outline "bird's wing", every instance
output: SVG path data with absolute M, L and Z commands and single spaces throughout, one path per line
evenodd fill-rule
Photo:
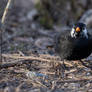
M 72 42 L 73 40 L 70 35 L 69 31 L 65 31 L 65 32 L 58 33 L 60 34 L 56 37 L 56 41 L 54 42 L 56 42 L 55 46 L 55 50 L 57 53 L 61 53 L 63 51 L 67 51 L 65 50 L 73 48 L 72 47 Z M 69 51 L 70 50 L 68 50 L 68 51 Z

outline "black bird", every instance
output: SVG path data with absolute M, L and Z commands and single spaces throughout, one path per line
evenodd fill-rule
M 61 58 L 61 60 L 80 60 L 86 58 L 91 54 L 92 50 L 92 37 L 88 32 L 86 28 L 86 25 L 83 23 L 76 23 L 72 28 L 70 31 L 61 32 L 57 38 L 56 41 L 56 45 L 55 49 L 57 53 L 58 53 Z

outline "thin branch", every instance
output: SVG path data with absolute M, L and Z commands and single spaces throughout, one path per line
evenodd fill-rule
M 59 81 L 58 80 L 57 85 L 63 83 L 76 83 L 81 82 L 85 82 L 89 81 L 89 83 L 92 83 L 92 78 L 88 78 L 90 79 L 85 79 L 73 80 L 63 80 L 65 81 L 61 80 L 63 81 Z
M 7 14 L 12 0 L 8 0 L 8 2 L 4 11 L 1 22 L 2 22 L 3 25 L 5 21 L 5 19 Z
M 2 24 L 4 24 L 6 16 L 8 12 L 9 8 L 10 5 L 12 0 L 8 0 L 8 2 L 5 9 L 1 20 L 1 24 Z M 0 54 L 3 54 L 2 53 L 2 42 L 3 44 L 2 38 L 2 34 L 3 28 L 2 30 L 2 25 L 1 25 L 0 32 L 0 46 L 1 44 L 0 49 L 1 49 Z M 1 62 L 2 60 L 2 55 L 0 57 Z
M 2 54 L 3 57 L 8 58 L 15 59 L 19 59 L 30 60 L 34 60 L 46 62 L 52 62 L 50 61 L 54 62 L 54 59 L 56 62 L 55 58 L 53 59 L 46 59 L 43 57 L 31 56 L 19 56 L 19 53 L 18 55 L 16 54 L 17 55 L 7 54 Z M 56 61 L 59 62 L 61 63 L 61 61 Z M 53 58 L 53 56 L 50 57 Z
M 31 62 L 34 60 L 46 62 L 51 62 L 53 60 L 44 59 L 39 57 L 29 56 L 22 56 L 16 55 L 6 54 L 2 54 L 2 57 L 6 58 L 17 59 L 11 62 L 8 62 L 1 64 L 0 65 L 1 70 L 3 68 L 5 68 L 12 67 L 20 63 L 20 62 L 24 64 L 24 63 Z M 25 61 L 28 60 L 30 61 Z M 61 62 L 60 61 L 60 63 L 61 63 Z
M 40 54 L 40 57 L 34 56 L 19 56 L 19 54 L 14 55 L 10 54 L 2 54 L 2 57 L 6 58 L 10 58 L 15 60 L 11 62 L 6 62 L 0 65 L 0 68 L 5 68 L 14 66 L 21 62 L 22 63 L 32 62 L 33 60 L 45 62 L 56 62 L 62 64 L 64 63 L 62 62 L 63 61 L 57 60 L 57 56 L 55 60 L 55 57 L 48 55 L 50 56 L 46 56 L 50 58 L 45 58 L 43 54 L 42 57 Z M 69 61 L 69 64 L 68 62 L 64 62 L 66 64 L 69 66 L 73 66 L 72 65 Z M 28 61 L 25 60 L 30 60 Z

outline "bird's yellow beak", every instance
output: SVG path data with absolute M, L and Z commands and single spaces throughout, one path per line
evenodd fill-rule
M 80 28 L 78 26 L 76 29 L 76 32 L 80 32 Z

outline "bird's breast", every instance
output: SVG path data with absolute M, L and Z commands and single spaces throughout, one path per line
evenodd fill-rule
M 60 43 L 58 45 L 59 54 L 61 58 L 62 59 L 75 60 L 77 60 L 85 58 L 89 56 L 92 50 L 92 47 L 90 43 L 89 39 L 84 39 L 86 38 L 82 39 L 84 38 L 74 39 L 69 37 L 69 39 L 67 36 L 67 39 L 62 39 L 64 40 L 60 39 Z

